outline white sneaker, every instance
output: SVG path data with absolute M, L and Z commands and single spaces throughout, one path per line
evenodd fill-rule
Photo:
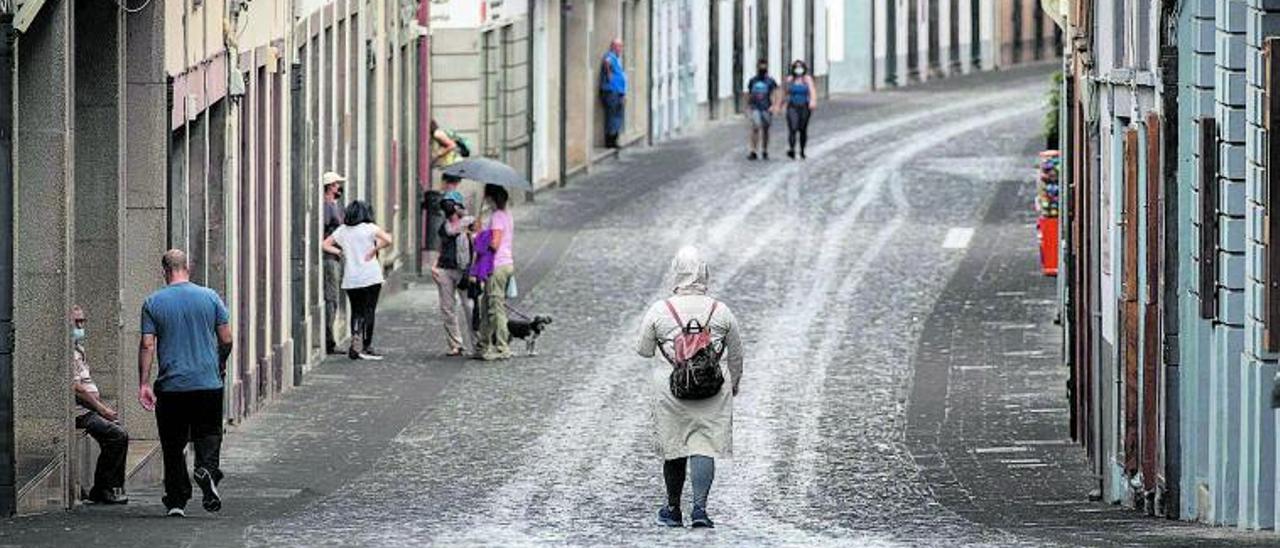
M 175 507 L 168 509 L 166 515 L 169 517 L 185 517 L 185 510 L 182 508 Z

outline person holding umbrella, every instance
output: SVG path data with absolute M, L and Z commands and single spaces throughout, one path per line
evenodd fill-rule
M 511 358 L 507 324 L 506 299 L 515 293 L 515 265 L 513 253 L 515 234 L 514 221 L 508 210 L 509 198 L 508 188 L 532 191 L 531 183 L 506 164 L 486 158 L 471 158 L 443 168 L 442 175 L 467 179 L 485 184 L 483 199 L 491 208 L 485 228 L 476 236 L 476 260 L 471 275 L 478 278 L 477 267 L 487 266 L 482 258 L 486 251 L 493 252 L 492 269 L 485 280 L 476 357 L 488 361 Z

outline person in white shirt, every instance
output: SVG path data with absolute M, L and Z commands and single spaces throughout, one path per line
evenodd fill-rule
M 393 245 L 391 235 L 374 223 L 372 207 L 364 200 L 355 200 L 346 208 L 343 224 L 322 242 L 324 251 L 342 258 L 344 267 L 343 272 L 342 289 L 347 293 L 351 309 L 351 327 L 352 339 L 348 354 L 350 359 L 380 360 L 383 356 L 373 349 L 374 330 L 376 309 L 381 287 L 384 282 L 383 268 L 378 256 L 378 252 Z

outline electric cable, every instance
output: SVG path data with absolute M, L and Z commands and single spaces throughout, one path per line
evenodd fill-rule
M 131 14 L 135 14 L 140 12 L 148 7 L 152 0 L 146 0 L 142 5 L 135 8 L 130 8 L 127 4 L 128 0 L 117 0 L 117 4 L 121 7 L 121 9 L 127 13 Z

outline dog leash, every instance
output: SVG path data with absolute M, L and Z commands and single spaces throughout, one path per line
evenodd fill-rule
M 514 316 L 523 321 L 532 322 L 534 318 L 508 302 L 505 302 L 504 305 L 509 314 Z

